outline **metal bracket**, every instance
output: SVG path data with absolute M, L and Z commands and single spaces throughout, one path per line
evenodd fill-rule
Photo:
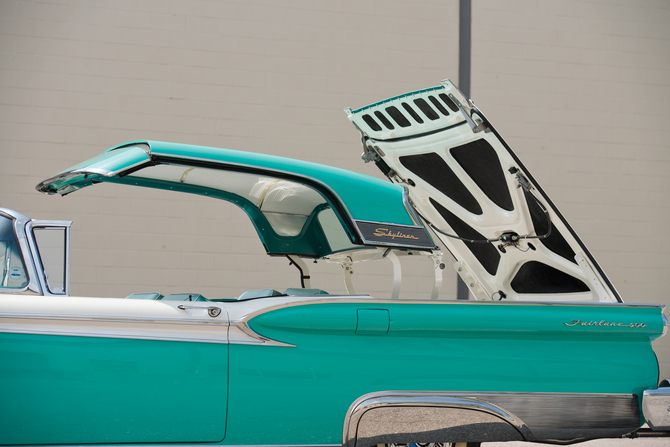
M 344 277 L 345 285 L 347 292 L 351 295 L 355 295 L 355 291 L 353 285 L 352 278 L 353 272 L 354 274 L 353 267 L 353 263 L 341 263 L 344 271 Z
M 311 288 L 311 278 L 308 266 L 299 256 L 293 255 L 286 255 L 290 262 L 290 265 L 294 265 L 299 270 L 301 283 L 302 288 Z
M 396 254 L 392 250 L 391 248 L 388 248 L 382 257 L 389 259 L 393 266 L 393 284 L 391 298 L 394 299 L 398 299 L 400 294 L 400 290 L 402 279 L 402 270 L 400 261 Z
M 484 121 L 480 119 L 475 120 L 465 109 L 461 102 L 457 99 L 453 93 L 449 93 L 450 99 L 457 105 L 461 112 L 463 116 L 470 126 L 474 134 L 488 129 L 488 127 Z M 471 100 L 468 99 L 468 104 L 472 111 L 473 116 L 479 110 L 474 105 Z
M 442 257 L 441 253 L 437 254 L 429 255 L 434 264 L 434 282 L 432 291 L 430 299 L 438 299 L 441 286 L 442 285 L 443 277 L 442 273 L 446 266 L 442 261 Z

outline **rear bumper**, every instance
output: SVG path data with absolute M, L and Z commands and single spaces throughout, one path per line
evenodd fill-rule
M 644 416 L 650 428 L 655 431 L 670 431 L 670 387 L 662 387 L 650 390 L 645 390 L 643 394 L 642 407 Z

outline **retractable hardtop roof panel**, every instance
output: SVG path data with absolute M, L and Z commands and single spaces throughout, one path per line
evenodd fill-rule
M 106 182 L 148 187 L 209 196 L 230 202 L 242 208 L 251 219 L 268 254 L 273 255 L 295 255 L 318 258 L 345 250 L 379 246 L 403 249 L 432 250 L 437 248 L 409 204 L 404 188 L 361 174 L 313 163 L 262 154 L 207 147 L 141 140 L 116 146 L 89 160 L 74 166 L 37 185 L 36 189 L 43 193 L 65 195 L 92 184 Z

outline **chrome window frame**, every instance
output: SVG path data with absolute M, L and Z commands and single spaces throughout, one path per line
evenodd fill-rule
M 72 222 L 68 221 L 42 220 L 30 220 L 25 226 L 27 236 L 28 244 L 34 260 L 34 267 L 37 272 L 41 272 L 41 274 L 36 275 L 39 281 L 43 296 L 69 296 L 70 284 L 70 229 Z M 50 289 L 46 279 L 46 274 L 40 254 L 38 245 L 35 239 L 34 228 L 61 228 L 65 231 L 64 252 L 64 285 L 62 293 L 53 293 Z

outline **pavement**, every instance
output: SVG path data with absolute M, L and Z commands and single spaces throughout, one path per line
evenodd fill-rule
M 578 447 L 653 447 L 670 446 L 670 438 L 637 438 L 633 439 L 601 439 L 583 442 L 571 445 Z M 482 443 L 482 447 L 531 447 L 548 446 L 557 447 L 553 444 L 522 442 L 502 442 L 500 443 Z

